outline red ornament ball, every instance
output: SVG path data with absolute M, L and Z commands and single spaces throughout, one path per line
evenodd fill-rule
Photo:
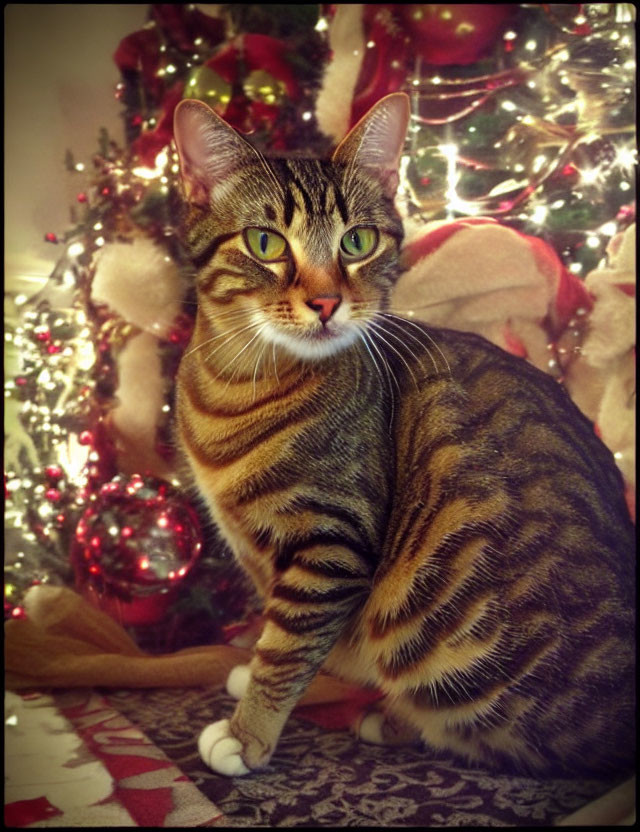
M 63 471 L 61 467 L 57 465 L 50 465 L 45 468 L 45 474 L 48 480 L 55 482 L 59 481 L 63 476 Z
M 86 509 L 78 523 L 72 548 L 72 556 L 77 586 L 86 597 L 125 626 L 134 626 L 158 623 L 164 616 L 179 584 L 199 557 L 202 546 L 200 526 L 195 510 L 173 486 L 166 482 L 152 477 L 118 475 L 102 487 L 97 499 Z
M 512 4 L 399 4 L 394 7 L 412 38 L 412 46 L 426 62 L 435 65 L 467 65 L 475 62 L 488 54 L 496 43 L 500 28 L 516 7 Z

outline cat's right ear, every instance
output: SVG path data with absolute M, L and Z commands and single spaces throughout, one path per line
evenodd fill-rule
M 189 202 L 202 207 L 209 207 L 212 193 L 217 189 L 222 188 L 230 175 L 249 162 L 255 162 L 255 153 L 250 145 L 231 127 L 203 102 L 193 99 L 185 99 L 178 104 L 174 116 L 174 136 L 180 160 L 181 173 L 186 197 Z

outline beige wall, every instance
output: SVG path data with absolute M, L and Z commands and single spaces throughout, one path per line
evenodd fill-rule
M 64 161 L 67 148 L 90 169 L 91 156 L 98 148 L 97 138 L 100 127 L 104 125 L 118 142 L 123 140 L 121 107 L 114 97 L 114 88 L 120 77 L 112 58 L 121 38 L 144 25 L 149 6 L 145 4 L 9 4 L 4 8 L 5 36 L 5 288 L 33 293 L 50 272 L 60 253 L 60 247 L 45 243 L 42 236 L 50 230 L 61 234 L 70 227 L 69 208 L 88 181 L 84 174 L 73 175 L 67 172 Z

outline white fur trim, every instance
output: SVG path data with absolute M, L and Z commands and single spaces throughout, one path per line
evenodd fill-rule
M 362 20 L 363 4 L 337 4 L 336 11 L 329 30 L 329 45 L 333 52 L 333 58 L 326 69 L 322 86 L 316 101 L 316 116 L 319 128 L 337 143 L 345 136 L 348 131 L 353 97 L 366 47 Z
M 96 255 L 96 270 L 91 289 L 92 301 L 103 303 L 127 321 L 159 337 L 166 335 L 179 311 L 184 289 L 184 284 L 176 263 L 151 238 L 139 236 L 130 243 L 117 242 L 108 244 Z

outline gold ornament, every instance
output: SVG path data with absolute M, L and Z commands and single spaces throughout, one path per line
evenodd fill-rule
M 231 100 L 232 94 L 232 85 L 224 80 L 218 73 L 206 66 L 201 66 L 192 72 L 185 86 L 184 97 L 198 99 L 204 101 L 216 110 L 223 111 Z
M 286 96 L 287 89 L 284 83 L 263 70 L 253 70 L 243 82 L 243 88 L 245 93 L 250 100 L 270 105 L 280 105 Z

